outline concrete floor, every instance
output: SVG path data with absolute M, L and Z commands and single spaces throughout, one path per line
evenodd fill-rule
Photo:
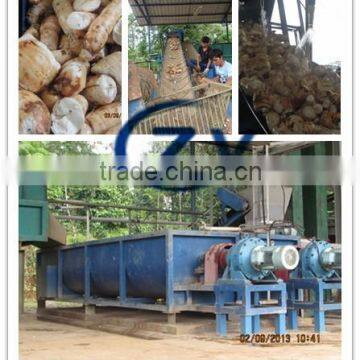
M 189 335 L 177 336 L 169 336 L 162 339 L 152 340 L 109 333 L 62 324 L 44 321 L 39 321 L 34 313 L 27 313 L 21 317 L 20 326 L 20 352 L 22 360 L 91 360 L 128 359 L 135 360 L 139 359 L 154 360 L 187 360 L 191 359 L 222 360 L 248 359 L 253 357 L 270 360 L 333 360 L 341 358 L 340 333 L 340 319 L 331 319 L 332 324 L 329 328 L 329 332 L 322 335 L 321 344 L 294 345 L 296 344 L 278 345 L 242 345 L 236 338 L 223 340 L 206 337 L 198 338 Z

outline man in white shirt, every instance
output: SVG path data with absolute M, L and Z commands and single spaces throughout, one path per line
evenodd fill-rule
M 223 56 L 223 52 L 222 51 L 218 49 L 214 49 L 213 51 L 212 58 L 213 63 L 215 67 L 216 78 L 214 79 L 217 81 L 224 84 L 231 85 L 232 83 L 232 64 L 226 61 Z

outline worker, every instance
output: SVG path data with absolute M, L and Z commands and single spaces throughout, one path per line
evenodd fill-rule
M 201 44 L 198 51 L 198 55 L 196 60 L 190 60 L 188 64 L 192 72 L 194 69 L 198 72 L 202 72 L 202 74 L 208 78 L 215 78 L 215 71 L 214 66 L 211 59 L 212 55 L 211 40 L 208 36 L 204 36 L 201 40 Z
M 232 64 L 224 59 L 223 53 L 222 51 L 218 49 L 214 49 L 212 52 L 212 61 L 215 67 L 215 81 L 225 84 L 230 85 L 232 84 Z

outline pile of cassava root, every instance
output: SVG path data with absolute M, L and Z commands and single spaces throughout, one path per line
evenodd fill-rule
M 282 35 L 277 35 L 273 33 L 266 34 L 260 24 L 244 23 L 240 25 L 239 34 L 240 48 L 239 63 L 240 85 L 248 95 L 252 97 L 255 111 L 259 111 L 265 116 L 267 124 L 272 133 L 285 134 L 321 134 L 338 133 L 340 129 L 341 98 L 340 93 L 340 77 L 332 69 L 309 62 L 302 51 L 288 44 Z
M 32 26 L 19 39 L 19 81 L 20 85 L 19 104 L 19 133 L 27 134 L 116 134 L 121 125 L 121 0 L 29 0 L 32 5 L 27 16 Z

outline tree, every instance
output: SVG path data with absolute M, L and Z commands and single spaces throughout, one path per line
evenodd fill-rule
M 190 210 L 191 198 L 191 191 L 182 192 L 161 190 L 149 187 L 103 186 L 48 186 L 48 199 L 67 199 L 84 201 L 89 203 L 118 204 L 125 206 L 135 206 L 143 208 L 157 208 L 181 211 Z M 122 223 L 106 223 L 92 221 L 90 229 L 91 239 L 99 239 L 128 234 L 129 230 L 133 233 L 141 233 L 158 230 L 167 226 L 141 223 L 147 219 L 152 221 L 161 220 L 173 220 L 187 222 L 209 221 L 209 217 L 201 217 L 195 218 L 191 215 L 177 215 L 169 213 L 162 213 L 142 211 L 130 211 L 125 209 L 106 207 L 96 207 L 90 209 L 90 216 L 95 217 L 103 217 L 123 219 L 131 218 L 139 220 L 137 224 L 129 225 L 129 220 Z M 20 146 L 20 155 L 40 154 L 44 156 L 54 154 L 61 155 L 92 154 L 96 153 L 96 143 L 87 142 L 22 142 Z M 206 212 L 212 207 L 213 218 L 214 222 L 220 215 L 220 204 L 216 200 L 216 193 L 217 187 L 198 188 L 195 192 L 196 212 Z M 62 221 L 67 231 L 69 243 L 80 242 L 87 240 L 86 233 L 86 221 Z M 86 209 L 51 204 L 51 210 L 56 215 L 70 215 L 86 216 Z M 219 151 L 219 147 L 209 143 L 195 143 L 196 154 L 216 155 Z M 169 144 L 165 142 L 154 142 L 150 153 L 161 154 Z M 179 155 L 190 155 L 190 149 L 189 144 L 180 151 Z M 175 226 L 169 225 L 172 229 L 185 228 L 182 226 Z M 238 187 L 233 187 L 235 191 L 242 190 Z
M 129 59 L 138 63 L 144 62 L 149 60 L 156 55 L 162 55 L 167 33 L 178 30 L 183 30 L 185 35 L 185 39 L 191 42 L 194 46 L 198 46 L 203 36 L 209 36 L 214 44 L 218 43 L 231 43 L 231 27 L 230 25 L 229 38 L 227 36 L 226 26 L 222 24 L 196 24 L 174 25 L 165 25 L 152 27 L 150 32 L 151 52 L 149 52 L 148 43 L 148 28 L 143 26 L 139 26 L 135 17 L 132 13 L 129 17 Z

